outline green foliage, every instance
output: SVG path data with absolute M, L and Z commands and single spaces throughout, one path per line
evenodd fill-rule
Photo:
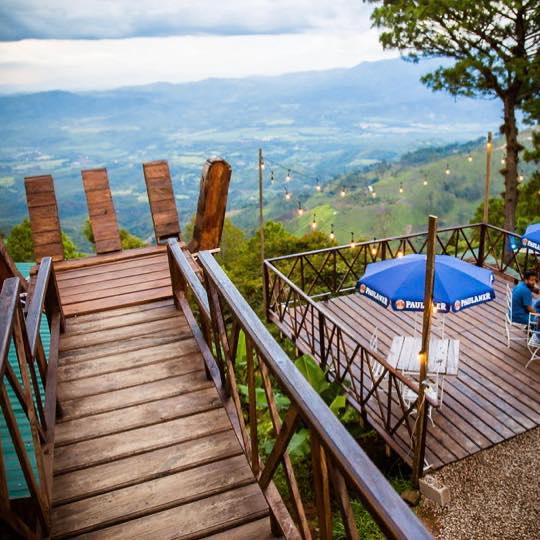
M 377 525 L 373 520 L 371 516 L 359 500 L 351 499 L 351 505 L 356 525 L 362 539 L 369 540 L 383 540 L 386 538 Z M 335 512 L 333 522 L 333 536 L 334 540 L 347 540 L 347 536 L 342 517 L 340 512 Z
M 15 262 L 31 262 L 35 261 L 34 251 L 30 223 L 26 218 L 23 222 L 13 227 L 10 233 L 6 239 L 6 247 L 9 254 Z M 62 241 L 65 259 L 73 259 L 85 256 L 79 252 L 75 244 L 67 234 L 62 233 Z
M 138 237 L 129 233 L 126 229 L 120 228 L 119 231 L 122 249 L 125 250 L 138 248 L 147 246 L 147 243 L 145 241 Z M 93 245 L 95 245 L 95 241 L 91 225 L 89 219 L 87 219 L 83 226 L 82 232 L 84 237 Z

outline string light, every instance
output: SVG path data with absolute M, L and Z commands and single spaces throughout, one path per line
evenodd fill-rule
M 342 187 L 340 193 L 341 197 L 345 197 L 346 195 L 346 191 L 344 187 Z
M 402 249 L 398 250 L 397 254 L 397 258 L 400 258 L 404 256 L 404 254 L 402 250 L 400 250 Z
M 400 182 L 399 193 L 403 194 L 402 193 L 404 192 L 403 183 L 404 182 Z
M 472 162 L 473 161 L 473 157 L 469 152 L 468 158 L 467 158 L 469 162 Z
M 285 186 L 285 200 L 289 201 L 291 198 L 291 194 Z
M 286 180 L 287 182 L 291 180 L 291 171 L 289 168 L 286 176 Z
M 333 240 L 335 239 L 334 226 L 335 225 L 331 224 L 331 230 L 329 236 L 330 239 Z
M 298 215 L 301 216 L 304 214 L 304 209 L 302 207 L 301 201 L 298 201 Z
M 317 177 L 316 184 L 315 188 L 317 192 L 320 192 L 321 190 L 321 184 L 320 186 L 319 177 L 318 179 Z
M 311 224 L 311 229 L 314 230 L 317 228 L 316 216 L 314 212 L 313 216 L 313 220 Z
M 373 186 L 371 185 L 368 186 L 368 191 L 371 192 L 373 192 Z
M 378 251 L 378 247 L 376 243 L 376 237 L 374 237 L 373 242 L 375 243 L 371 248 L 371 252 L 373 257 L 375 257 L 376 256 Z
M 260 166 L 261 170 L 264 170 L 265 168 L 265 162 L 263 158 L 261 156 L 260 162 Z
M 506 163 L 506 158 L 503 156 L 501 159 L 501 165 L 505 165 Z
M 519 174 L 518 178 L 518 182 L 520 182 L 520 183 L 524 181 L 524 176 L 523 174 Z
M 275 181 L 274 172 L 275 171 L 271 170 L 271 175 L 270 180 L 272 184 Z
M 450 168 L 448 163 L 446 166 L 445 173 L 446 175 L 450 175 Z
M 426 186 L 428 185 L 427 175 L 425 174 L 424 173 L 423 185 Z
M 354 232 L 351 232 L 351 240 L 350 247 L 353 248 L 355 247 L 355 245 Z
M 374 191 L 371 193 L 372 197 L 372 198 L 376 198 L 376 192 Z

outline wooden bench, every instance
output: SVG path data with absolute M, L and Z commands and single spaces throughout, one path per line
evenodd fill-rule
M 122 250 L 115 209 L 110 190 L 108 176 L 106 168 L 95 169 L 81 171 L 88 209 L 90 222 L 95 243 L 96 253 L 107 253 Z
M 166 160 L 154 161 L 142 164 L 152 217 L 156 241 L 159 244 L 170 238 L 180 239 L 180 229 L 179 220 L 172 183 L 168 164 Z
M 33 241 L 35 258 L 38 262 L 44 257 L 49 256 L 55 261 L 60 261 L 64 259 L 62 239 L 53 179 L 51 175 L 44 175 L 40 176 L 25 177 L 25 188 Z

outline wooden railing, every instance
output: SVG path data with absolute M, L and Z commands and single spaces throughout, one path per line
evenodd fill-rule
M 425 253 L 428 233 L 418 233 L 405 236 L 363 242 L 274 258 L 264 262 L 265 306 L 267 320 L 276 324 L 301 352 L 311 355 L 327 372 L 330 378 L 342 384 L 351 402 L 391 446 L 397 445 L 397 437 L 407 440 L 414 453 L 425 452 L 416 444 L 413 436 L 416 402 L 406 406 L 402 395 L 409 388 L 417 392 L 417 382 L 392 368 L 372 347 L 372 336 L 354 333 L 316 301 L 352 292 L 359 278 L 364 274 L 367 264 L 412 253 Z M 437 253 L 454 256 L 477 265 L 487 266 L 499 272 L 503 272 L 518 278 L 527 268 L 538 267 L 537 256 L 527 250 L 520 249 L 521 241 L 519 236 L 490 225 L 478 224 L 468 226 L 440 229 L 437 234 Z M 438 406 L 437 402 L 426 398 L 432 406 Z
M 0 295 L 0 404 L 4 421 L 6 425 L 30 494 L 29 508 L 33 510 L 20 513 L 16 501 L 10 500 L 4 456 L 0 450 L 0 512 L 3 519 L 12 529 L 25 538 L 35 538 L 48 537 L 50 532 L 50 510 L 52 498 L 52 486 L 54 430 L 57 411 L 56 380 L 59 335 L 63 328 L 64 321 L 51 259 L 46 257 L 41 263 L 25 314 L 20 298 L 22 287 L 20 279 L 16 277 L 6 279 L 3 283 Z M 14 412 L 15 402 L 22 408 L 30 428 L 32 441 L 31 449 L 27 448 L 23 439 L 21 420 Z M 45 354 L 39 333 L 43 311 L 47 317 L 50 333 L 49 358 Z M 14 347 L 18 361 L 18 371 L 9 364 L 8 355 L 10 347 Z M 8 388 L 12 390 L 12 399 L 8 393 Z M 36 473 L 31 463 L 35 463 Z
M 299 489 L 293 463 L 287 449 L 294 434 L 303 425 L 309 430 L 317 528 L 320 539 L 332 538 L 332 508 L 337 508 L 341 515 L 348 538 L 359 538 L 351 505 L 351 496 L 360 499 L 384 533 L 391 538 L 423 539 L 431 536 L 294 365 L 231 282 L 208 251 L 196 254 L 203 276 L 199 276 L 190 259 L 174 240 L 169 245 L 169 257 L 175 302 L 184 312 L 198 340 L 210 375 L 214 380 L 231 415 L 236 430 L 252 469 L 270 505 L 275 533 L 291 538 L 312 539 L 314 528 L 308 517 L 303 496 Z M 258 429 L 260 415 L 257 406 L 257 393 L 265 396 L 275 437 L 270 451 L 264 460 L 261 455 Z M 293 520 L 272 482 L 281 463 L 287 484 Z M 236 359 L 241 332 L 245 338 L 247 365 L 245 374 L 240 374 Z M 275 389 L 285 396 L 291 405 L 282 416 L 276 402 Z M 243 405 L 239 391 L 239 376 L 246 376 L 242 382 L 247 386 L 247 403 Z M 195 315 L 190 308 L 190 299 L 195 309 Z

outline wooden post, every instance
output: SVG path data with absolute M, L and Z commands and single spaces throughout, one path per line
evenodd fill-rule
M 417 406 L 417 418 L 415 434 L 415 448 L 413 463 L 413 482 L 417 487 L 419 479 L 422 475 L 425 455 L 425 447 L 428 413 L 425 401 L 425 388 L 424 383 L 426 379 L 429 354 L 429 347 L 431 324 L 431 319 L 433 307 L 433 289 L 435 270 L 435 254 L 437 223 L 437 217 L 433 216 L 429 216 L 429 222 L 427 246 L 426 272 L 425 281 L 424 304 L 421 351 L 419 352 L 420 358 L 419 392 Z
M 259 225 L 260 229 L 261 257 L 261 265 L 265 264 L 264 263 L 265 255 L 265 250 L 264 227 L 263 204 L 263 173 L 264 165 L 262 149 L 259 149 Z
M 490 189 L 491 167 L 492 154 L 493 150 L 492 131 L 488 132 L 486 148 L 486 168 L 485 185 L 484 192 L 483 215 L 483 223 L 487 225 L 489 218 L 489 199 Z

